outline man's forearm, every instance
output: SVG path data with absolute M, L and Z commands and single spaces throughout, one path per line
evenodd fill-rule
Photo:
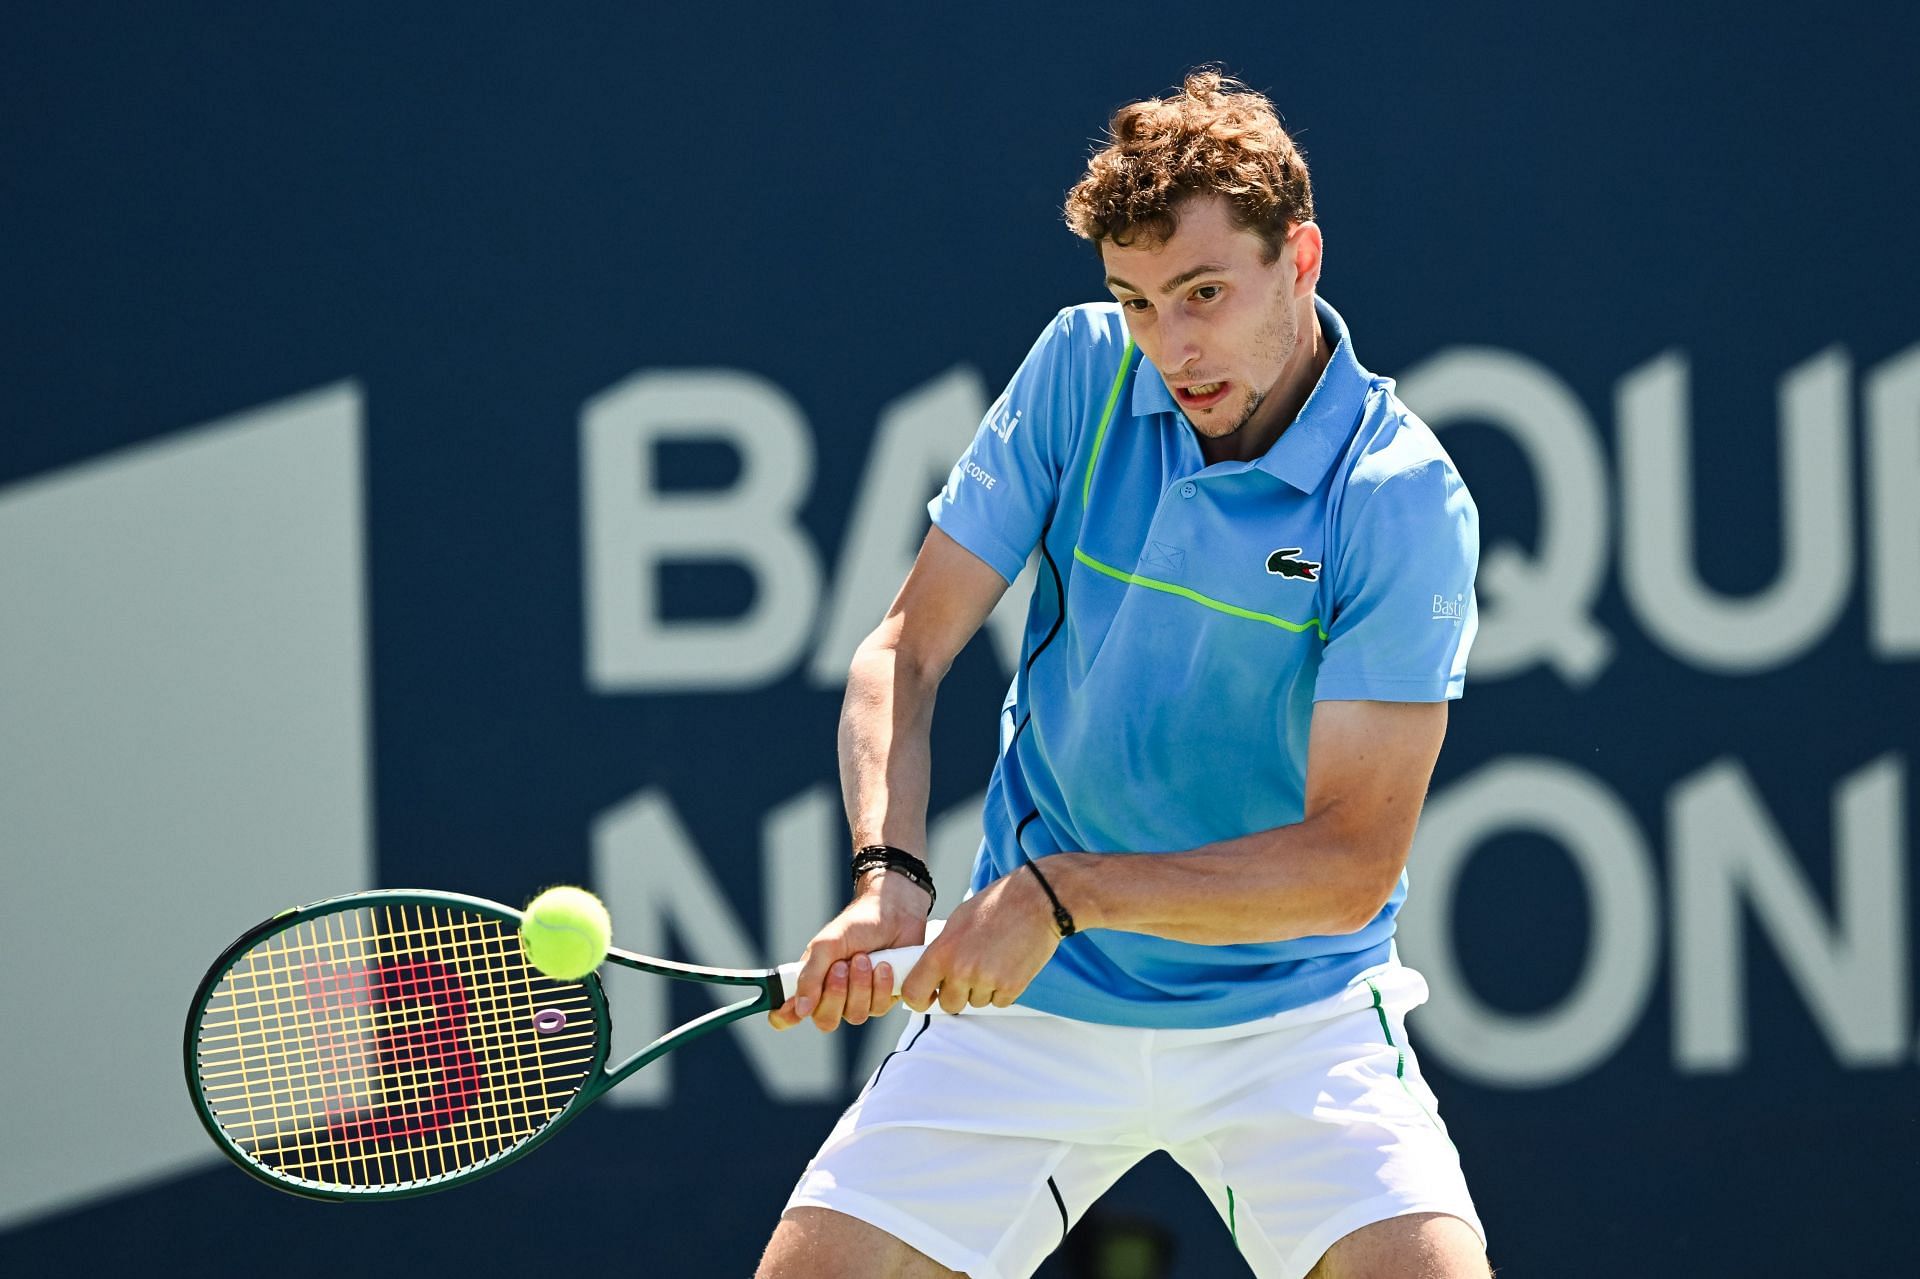
M 930 771 L 930 727 L 939 675 L 918 670 L 892 647 L 870 641 L 859 649 L 851 665 L 838 738 L 843 796 L 854 845 L 889 844 L 924 857 L 927 845 L 926 824 Z
M 1391 893 L 1405 859 L 1406 847 L 1368 846 L 1342 830 L 1336 820 L 1312 820 L 1169 854 L 1064 853 L 1044 859 L 1042 870 L 1081 929 L 1108 928 L 1212 945 L 1284 940 L 1304 936 L 1345 934 L 1366 926 Z

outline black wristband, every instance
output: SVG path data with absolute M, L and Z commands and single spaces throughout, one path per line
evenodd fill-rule
M 1073 917 L 1057 896 L 1049 883 L 1039 870 L 1036 862 L 1029 858 L 1025 864 L 1033 873 L 1052 904 L 1054 921 L 1061 940 L 1073 935 L 1077 930 Z
M 852 856 L 850 865 L 851 875 L 856 884 L 869 871 L 878 868 L 898 872 L 925 891 L 929 896 L 928 911 L 930 916 L 937 895 L 933 879 L 927 866 L 921 859 L 899 848 L 885 845 L 873 845 L 860 848 Z

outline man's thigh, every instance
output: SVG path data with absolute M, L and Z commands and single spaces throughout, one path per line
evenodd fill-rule
M 1480 1241 L 1474 1230 L 1458 1217 L 1436 1213 L 1419 1213 L 1383 1220 L 1361 1228 L 1336 1241 L 1306 1279 L 1488 1279 L 1491 1273 Z
M 797 1207 L 786 1211 L 776 1228 L 756 1273 L 756 1279 L 813 1279 L 828 1275 L 841 1279 L 944 1279 L 959 1274 L 938 1264 L 885 1231 L 850 1216 L 822 1208 Z
M 1010 1012 L 1005 1015 L 918 1016 L 910 1020 L 897 1049 L 830 1132 L 788 1199 L 787 1212 L 826 1210 L 868 1224 L 954 1271 L 994 1279 L 1029 1275 L 1060 1243 L 1074 1221 L 1132 1165 L 1152 1149 L 1145 1137 L 1122 1143 L 1136 1124 L 1146 1077 L 1138 1062 L 1138 1032 Z
M 1202 1185 L 1255 1274 L 1291 1279 L 1307 1274 L 1342 1241 L 1373 1225 L 1441 1215 L 1460 1222 L 1478 1245 L 1477 1218 L 1456 1153 L 1406 1040 L 1399 1007 L 1425 987 L 1405 973 L 1386 973 L 1364 989 L 1373 999 L 1325 1021 L 1209 1044 L 1181 1045 L 1160 1062 L 1165 1077 L 1183 1080 L 1180 1097 L 1191 1106 L 1173 1117 L 1171 1154 Z M 1390 1227 L 1380 1238 L 1394 1239 L 1402 1228 Z

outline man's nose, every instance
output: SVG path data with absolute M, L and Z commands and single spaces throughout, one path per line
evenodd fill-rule
M 1184 369 L 1197 363 L 1200 357 L 1195 328 L 1176 317 L 1170 316 L 1160 324 L 1163 350 L 1166 361 L 1162 371 L 1172 372 Z

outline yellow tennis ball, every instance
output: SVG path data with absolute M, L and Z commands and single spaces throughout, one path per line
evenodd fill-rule
M 611 921 L 606 907 L 595 895 L 579 887 L 557 886 L 543 891 L 527 905 L 520 931 L 523 948 L 531 965 L 548 977 L 565 981 L 578 981 L 602 964 L 611 941 Z

